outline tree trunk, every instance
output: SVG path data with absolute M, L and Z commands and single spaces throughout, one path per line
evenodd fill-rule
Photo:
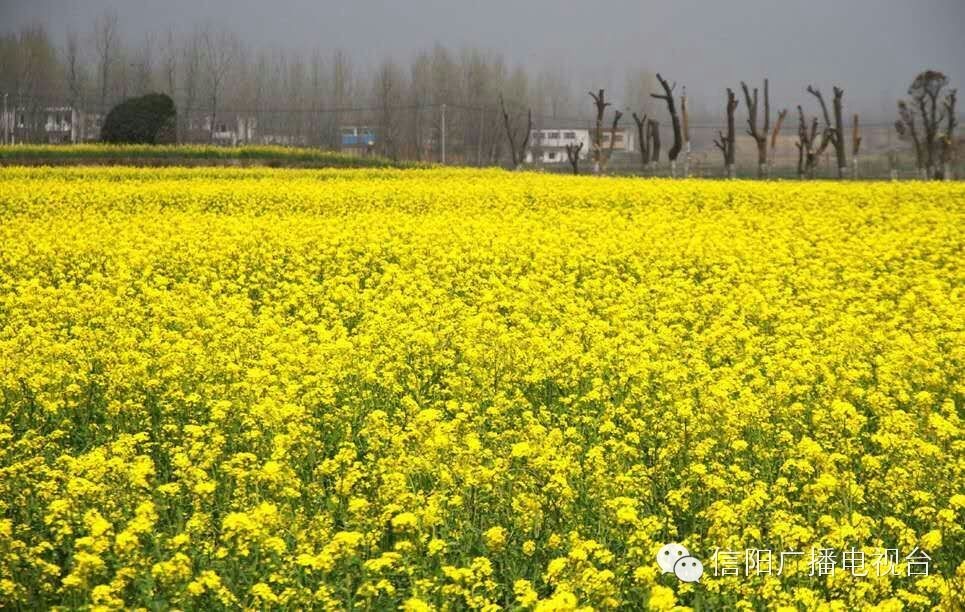
M 600 89 L 596 95 L 591 91 L 589 94 L 593 100 L 596 107 L 596 117 L 595 128 L 593 137 L 592 152 L 594 174 L 600 174 L 602 167 L 603 148 L 602 147 L 603 121 L 606 107 L 612 104 L 605 101 L 605 89 Z M 611 133 L 611 142 L 613 137 Z
M 668 152 L 668 157 L 670 161 L 675 161 L 683 146 L 680 119 L 676 109 L 673 94 L 674 85 L 670 85 L 658 72 L 656 76 L 665 93 L 663 94 L 651 94 L 652 98 L 665 100 L 671 119 L 674 141 L 673 145 Z
M 632 115 L 637 127 L 642 166 L 642 171 L 646 172 L 649 163 L 650 149 L 650 137 L 648 119 L 645 113 L 641 119 L 635 112 Z
M 660 156 L 661 148 L 661 141 L 659 127 L 659 122 L 655 120 L 649 120 L 651 139 L 651 156 L 650 160 L 652 169 L 655 168 Z
M 833 142 L 835 148 L 838 170 L 838 178 L 843 179 L 847 173 L 847 165 L 843 123 L 843 89 L 834 86 L 833 91 L 833 108 L 835 124 L 835 138 Z

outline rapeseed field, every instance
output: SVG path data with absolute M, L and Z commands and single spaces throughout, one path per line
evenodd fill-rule
M 965 577 L 965 381 L 965 184 L 724 182 L 589 178 L 457 169 L 295 171 L 261 169 L 3 168 L 0 182 L 0 608 L 123 609 L 607 610 L 612 609 L 961 610 Z M 670 542 L 702 564 L 702 575 L 665 571 L 656 558 Z

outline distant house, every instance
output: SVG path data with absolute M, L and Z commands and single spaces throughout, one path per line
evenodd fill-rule
M 204 118 L 202 124 L 202 130 L 208 137 L 213 144 L 225 146 L 234 146 L 254 142 L 256 137 L 257 121 L 254 116 L 242 114 L 228 114 L 221 116 L 216 116 L 212 130 L 212 121 L 210 115 Z
M 344 126 L 339 129 L 340 139 L 340 147 L 342 151 L 347 153 L 364 154 L 371 152 L 374 148 L 377 142 L 376 132 L 374 128 L 363 126 Z
M 61 106 L 36 109 L 18 107 L 7 111 L 7 115 L 0 119 L 0 125 L 4 125 L 3 136 L 11 143 L 25 143 L 68 144 L 98 140 L 103 117 L 98 113 L 89 113 L 70 106 Z
M 530 138 L 529 149 L 526 155 L 526 163 L 534 163 L 534 160 L 543 164 L 564 164 L 568 162 L 566 146 L 571 145 L 578 146 L 582 143 L 582 148 L 580 152 L 580 160 L 586 160 L 590 154 L 595 130 L 584 127 L 573 127 L 564 125 L 560 127 L 534 129 Z M 634 130 L 626 127 L 616 129 L 614 136 L 614 152 L 633 152 L 635 148 Z M 610 147 L 611 129 L 605 128 L 602 134 L 602 144 L 605 149 Z

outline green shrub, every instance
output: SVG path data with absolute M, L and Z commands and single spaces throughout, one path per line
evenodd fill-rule
M 165 94 L 153 93 L 139 97 L 127 99 L 116 106 L 108 113 L 101 131 L 101 140 L 108 143 L 151 144 L 170 144 L 176 142 L 176 110 L 173 100 Z

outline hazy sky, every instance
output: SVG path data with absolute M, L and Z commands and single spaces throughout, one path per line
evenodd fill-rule
M 346 49 L 358 65 L 373 63 L 388 54 L 407 60 L 414 50 L 431 47 L 437 41 L 454 48 L 468 45 L 501 52 L 510 64 L 521 63 L 533 68 L 562 65 L 570 71 L 577 91 L 604 86 L 622 88 L 628 71 L 641 68 L 663 72 L 684 85 L 704 105 L 717 106 L 725 87 L 770 76 L 775 105 L 790 106 L 805 100 L 804 85 L 813 81 L 827 91 L 836 83 L 844 85 L 849 110 L 891 113 L 896 99 L 917 72 L 926 66 L 944 71 L 956 87 L 965 88 L 965 0 L 676 0 L 654 1 L 604 0 L 573 2 L 562 0 L 492 0 L 473 2 L 450 0 L 87 0 L 0 0 L 0 28 L 10 31 L 32 21 L 44 22 L 59 42 L 68 28 L 88 32 L 95 15 L 107 7 L 116 8 L 127 41 L 138 41 L 146 31 L 187 30 L 202 22 L 221 24 L 257 45 L 297 48 Z

